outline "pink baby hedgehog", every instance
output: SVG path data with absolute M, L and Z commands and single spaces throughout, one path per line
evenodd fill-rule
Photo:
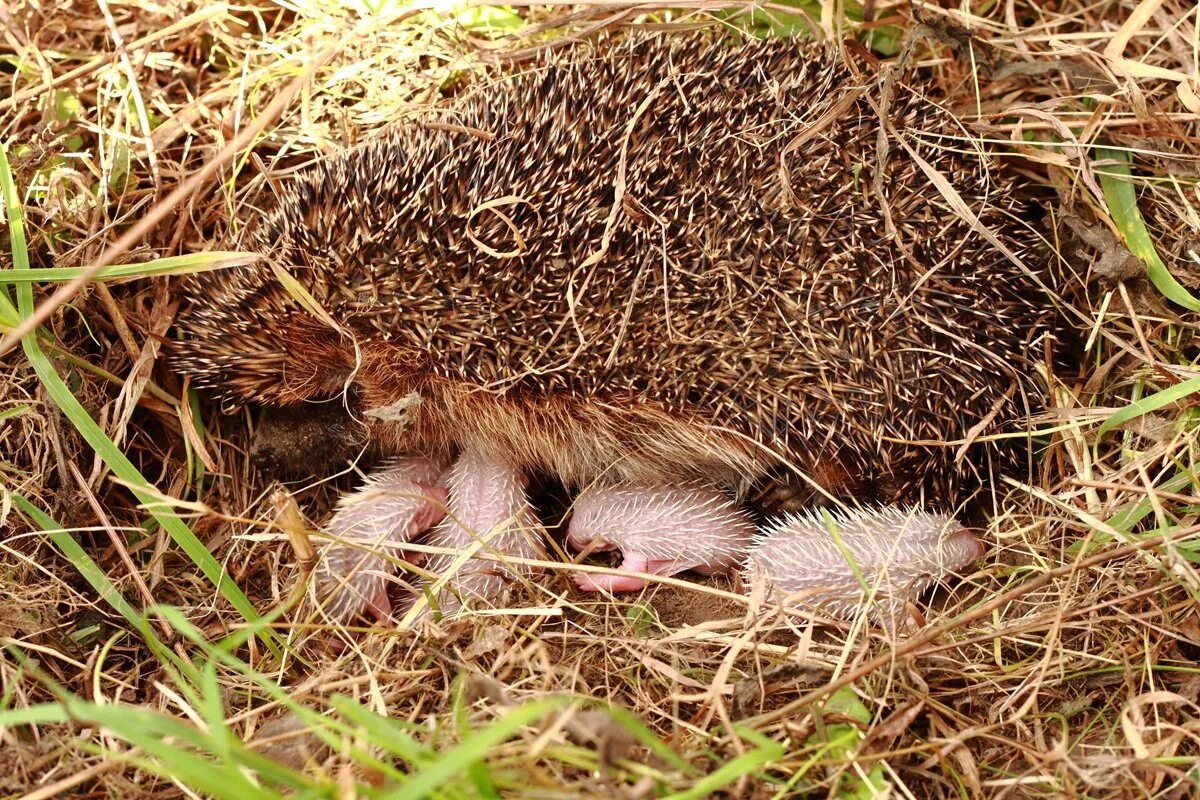
M 744 577 L 749 585 L 766 584 L 773 602 L 820 609 L 835 617 L 850 618 L 870 604 L 875 618 L 887 627 L 908 627 L 911 617 L 905 610 L 907 603 L 930 586 L 974 564 L 986 553 L 980 540 L 952 518 L 942 514 L 893 508 L 816 511 L 788 515 L 772 523 L 759 535 L 747 558 Z
M 394 572 L 393 559 L 406 557 L 401 545 L 416 539 L 443 519 L 446 510 L 447 491 L 439 485 L 446 467 L 444 463 L 422 458 L 402 458 L 373 473 L 359 490 L 342 498 L 326 529 L 331 542 L 322 552 L 310 590 L 313 598 L 330 618 L 345 621 L 364 609 L 381 621 L 389 619 L 392 611 L 387 592 L 390 577 Z
M 568 529 L 567 544 L 579 551 L 600 551 L 618 549 L 623 554 L 622 570 L 670 576 L 688 569 L 707 575 L 727 572 L 741 564 L 750 546 L 755 527 L 747 512 L 727 494 L 703 486 L 653 487 L 612 486 L 585 491 L 575 502 Z M 578 573 L 575 581 L 581 589 L 591 591 L 629 592 L 641 589 L 646 583 L 645 579 L 625 576 Z

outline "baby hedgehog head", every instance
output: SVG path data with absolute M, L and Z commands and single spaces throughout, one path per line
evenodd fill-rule
M 820 511 L 785 516 L 763 532 L 748 557 L 745 575 L 750 584 L 765 582 L 774 601 L 818 607 L 837 617 L 852 617 L 859 611 L 864 597 L 874 591 L 879 615 L 884 624 L 897 619 L 909 599 L 953 573 L 964 569 L 982 557 L 986 549 L 979 539 L 952 518 L 944 514 L 891 508 Z

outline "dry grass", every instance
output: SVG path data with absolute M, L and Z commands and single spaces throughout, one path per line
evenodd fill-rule
M 863 626 L 778 632 L 721 585 L 661 587 L 640 600 L 580 601 L 556 571 L 507 612 L 406 636 L 368 634 L 339 657 L 321 651 L 311 629 L 275 623 L 296 650 L 276 659 L 76 432 L 18 347 L 0 357 L 0 796 L 46 797 L 68 791 L 117 796 L 270 796 L 280 786 L 308 796 L 425 795 L 414 775 L 445 796 L 870 796 L 870 786 L 903 797 L 1189 797 L 1199 791 L 1200 723 L 1200 479 L 1197 474 L 1195 314 L 1159 295 L 1200 283 L 1200 13 L 1185 0 L 1010 2 L 921 9 L 936 38 L 917 45 L 919 78 L 966 100 L 962 113 L 1061 214 L 1078 216 L 1091 233 L 1058 241 L 1063 258 L 1091 272 L 1090 293 L 1077 310 L 1090 347 L 1080 373 L 1051 375 L 1048 446 L 1037 484 L 998 487 L 985 566 L 938 602 L 921 634 L 897 642 Z M 35 267 L 125 263 L 212 249 L 267 179 L 432 106 L 499 46 L 492 33 L 519 27 L 518 49 L 600 26 L 645 22 L 652 6 L 618 3 L 428 14 L 386 3 L 380 14 L 360 15 L 356 3 L 43 2 L 21 0 L 0 9 L 0 139 L 9 151 Z M 286 603 L 297 560 L 245 455 L 247 421 L 186 400 L 177 375 L 153 359 L 177 308 L 175 281 L 159 277 L 89 285 L 44 319 L 43 346 L 73 394 L 148 481 L 190 513 L 188 524 L 262 613 Z M 20 497 L 67 529 L 134 606 L 174 605 L 140 632 L 114 612 L 17 502 Z M 218 765 L 248 764 L 239 742 L 280 737 L 263 751 L 307 776 L 302 783 L 261 768 L 257 785 L 232 767 L 214 792 L 182 757 L 192 751 Z M 966 26 L 1005 62 L 988 81 L 986 51 L 951 58 L 952 28 Z M 1131 260 L 1142 222 L 1176 288 Z M 592 716 L 554 700 L 569 695 L 626 708 L 634 720 Z M 840 20 L 839 3 L 805 8 L 817 25 L 852 33 L 865 26 Z M 905 4 L 881 4 L 870 27 L 914 27 Z M 1122 188 L 1111 152 L 1131 162 L 1136 206 L 1118 204 Z M 674 17 L 699 21 L 740 7 L 696 0 Z M 296 490 L 306 509 L 328 507 L 330 486 Z M 104 251 L 159 208 L 126 254 Z M 241 631 L 234 658 L 206 644 Z M 248 150 L 228 146 L 255 123 L 264 129 Z M 194 184 L 171 212 L 172 190 L 192 177 Z M 1154 395 L 1139 413 L 1113 413 Z M 210 182 L 194 180 L 216 158 Z M 756 19 L 787 22 L 769 8 Z

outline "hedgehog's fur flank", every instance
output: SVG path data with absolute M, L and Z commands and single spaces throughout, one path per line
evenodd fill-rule
M 782 463 L 813 473 L 845 476 L 841 494 L 872 486 L 881 501 L 926 499 L 950 508 L 993 467 L 1016 464 L 1012 444 L 978 443 L 960 460 L 949 442 L 1020 429 L 1052 309 L 1033 281 L 955 215 L 909 156 L 893 147 L 883 197 L 902 246 L 890 237 L 873 183 L 878 117 L 868 101 L 878 88 L 860 87 L 833 48 L 783 41 L 731 46 L 696 36 L 650 36 L 570 49 L 481 88 L 453 105 L 440 129 L 407 128 L 320 163 L 286 186 L 277 203 L 241 242 L 289 271 L 341 328 L 336 330 L 301 308 L 266 265 L 195 277 L 180 353 L 184 368 L 227 401 L 287 404 L 335 396 L 350 385 L 360 414 L 416 392 L 423 400 L 402 422 L 369 420 L 370 438 L 386 452 L 441 452 L 469 446 L 581 486 L 601 476 L 613 482 L 699 481 L 740 492 Z M 968 201 L 977 217 L 1017 254 L 1030 255 L 1015 233 L 1015 204 L 1005 186 L 993 183 L 983 160 L 954 152 L 955 119 L 930 100 L 900 84 L 888 120 Z

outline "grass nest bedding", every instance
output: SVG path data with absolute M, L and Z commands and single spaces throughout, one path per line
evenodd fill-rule
M 520 5 L 252 0 L 237 3 L 21 1 L 0 8 L 0 135 L 8 219 L 0 235 L 0 689 L 0 796 L 188 797 L 1190 797 L 1200 790 L 1200 479 L 1197 475 L 1196 287 L 1200 280 L 1200 11 L 1184 0 L 930 4 L 834 2 Z M 910 79 L 963 102 L 957 110 L 981 143 L 1018 173 L 1059 224 L 1058 256 L 1088 273 L 1087 289 L 1072 299 L 1087 355 L 1077 374 L 1048 376 L 1043 452 L 1034 481 L 995 486 L 985 537 L 992 550 L 973 576 L 935 598 L 918 633 L 898 639 L 861 622 L 829 628 L 754 615 L 728 581 L 672 582 L 619 601 L 572 597 L 565 572 L 497 612 L 408 632 L 362 631 L 336 652 L 322 623 L 287 614 L 302 566 L 307 531 L 319 524 L 348 475 L 281 491 L 254 471 L 247 455 L 251 418 L 219 415 L 159 355 L 180 303 L 178 274 L 237 263 L 213 244 L 227 240 L 242 199 L 314 159 L 428 112 L 499 63 L 611 28 L 715 24 L 760 35 L 853 38 L 886 59 L 910 46 Z

